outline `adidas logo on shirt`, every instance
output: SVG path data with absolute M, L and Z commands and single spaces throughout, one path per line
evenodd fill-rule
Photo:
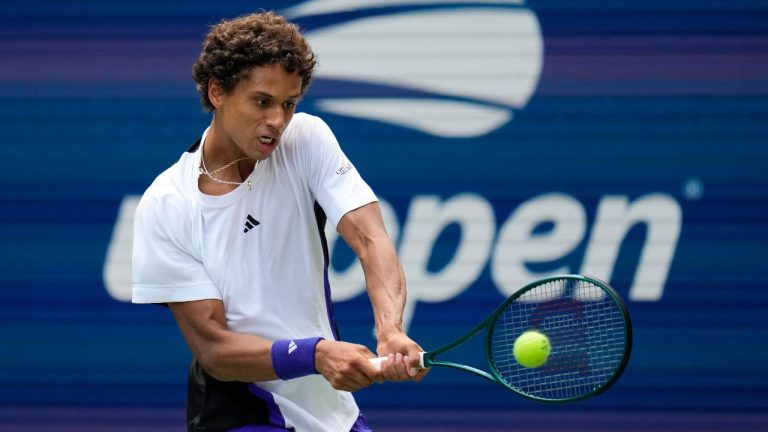
M 251 229 L 260 224 L 260 222 L 254 218 L 249 214 L 246 219 L 244 233 L 248 233 Z

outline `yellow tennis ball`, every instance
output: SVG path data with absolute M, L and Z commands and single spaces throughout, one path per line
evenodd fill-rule
M 543 365 L 548 359 L 551 349 L 549 339 L 542 332 L 532 330 L 525 332 L 516 339 L 513 346 L 513 353 L 516 360 L 521 366 L 528 368 L 534 368 Z

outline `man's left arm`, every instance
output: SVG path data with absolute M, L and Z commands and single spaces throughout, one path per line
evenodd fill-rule
M 402 326 L 403 311 L 406 299 L 406 285 L 404 272 L 394 247 L 387 235 L 378 203 L 373 202 L 346 213 L 340 220 L 337 227 L 338 231 L 360 260 L 364 272 L 366 285 L 373 309 L 376 327 L 377 351 L 378 356 L 386 356 L 390 359 L 382 365 L 382 374 L 385 379 L 395 381 L 413 379 L 420 380 L 426 372 L 418 369 L 419 361 L 419 353 L 424 350 L 407 336 Z

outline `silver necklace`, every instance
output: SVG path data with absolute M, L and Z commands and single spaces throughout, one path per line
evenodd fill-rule
M 252 189 L 252 185 L 250 177 L 253 173 L 253 171 L 249 175 L 244 182 L 229 181 L 217 178 L 213 174 L 217 173 L 241 161 L 251 159 L 247 157 L 237 159 L 227 164 L 212 171 L 208 170 L 205 164 L 204 149 L 204 141 L 201 143 L 199 173 L 204 174 L 212 180 L 222 184 L 241 185 L 245 182 L 249 191 Z M 253 169 L 257 167 L 261 160 L 256 160 L 256 162 Z

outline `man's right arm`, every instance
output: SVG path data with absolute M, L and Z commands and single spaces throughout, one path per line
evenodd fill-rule
M 261 337 L 230 331 L 227 325 L 223 301 L 211 299 L 168 304 L 191 351 L 205 371 L 218 380 L 226 381 L 258 382 L 279 379 L 272 364 L 271 350 L 273 342 Z M 335 389 L 346 391 L 354 391 L 368 386 L 374 381 L 381 381 L 380 374 L 371 364 L 368 359 L 374 356 L 365 346 L 343 342 L 322 340 L 315 347 L 315 369 L 325 377 Z
M 273 380 L 278 378 L 273 369 L 270 352 L 271 352 L 272 341 L 256 336 L 233 332 L 228 330 L 223 304 L 221 300 L 210 299 L 205 300 L 169 303 L 169 307 L 192 353 L 206 372 L 220 381 L 234 381 L 253 382 Z

